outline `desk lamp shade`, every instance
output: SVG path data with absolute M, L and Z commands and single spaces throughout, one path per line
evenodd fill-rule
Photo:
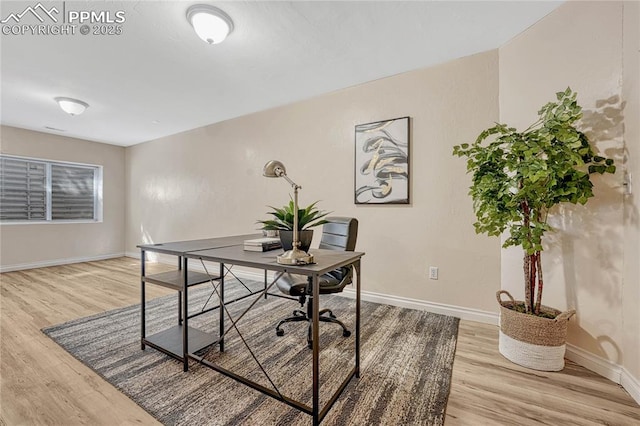
M 300 243 L 298 232 L 298 190 L 302 188 L 294 182 L 287 176 L 285 167 L 282 162 L 275 160 L 271 160 L 265 164 L 263 171 L 263 175 L 270 178 L 277 177 L 282 177 L 291 184 L 294 190 L 294 213 L 293 236 L 293 240 L 292 249 L 277 257 L 277 262 L 281 264 L 290 265 L 301 265 L 315 262 L 313 256 L 299 249 Z
M 284 165 L 279 161 L 275 160 L 271 160 L 264 166 L 263 171 L 263 175 L 266 177 L 277 177 L 286 176 L 286 169 Z

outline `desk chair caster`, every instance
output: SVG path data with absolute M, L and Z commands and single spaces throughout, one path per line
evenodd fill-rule
M 281 327 L 284 323 L 289 322 L 309 321 L 307 315 L 304 311 L 300 310 L 293 310 L 293 316 L 280 321 L 276 328 L 276 332 L 277 336 L 284 336 L 284 331 Z M 304 306 L 304 300 L 301 301 L 301 306 Z
M 308 328 L 308 337 L 307 339 L 309 347 L 311 347 L 311 335 L 312 331 L 311 326 L 311 312 L 306 313 L 300 310 L 293 311 L 293 316 L 281 320 L 276 327 L 276 336 L 284 336 L 284 330 L 281 328 L 283 324 L 290 322 L 296 322 L 305 321 L 309 323 Z M 319 312 L 319 322 L 328 322 L 340 325 L 342 329 L 342 333 L 343 337 L 350 337 L 351 333 L 341 321 L 334 315 L 332 311 L 328 309 L 324 309 Z M 311 311 L 311 305 L 310 302 L 307 306 L 309 311 Z M 301 304 L 304 304 L 304 295 L 301 298 Z

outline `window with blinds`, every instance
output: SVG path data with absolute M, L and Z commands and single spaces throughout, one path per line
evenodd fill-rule
M 0 156 L 0 222 L 58 221 L 98 220 L 98 209 L 101 168 L 94 166 L 6 156 Z

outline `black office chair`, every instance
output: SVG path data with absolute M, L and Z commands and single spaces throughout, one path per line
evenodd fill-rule
M 295 310 L 292 316 L 281 320 L 276 327 L 276 334 L 280 336 L 284 335 L 284 331 L 281 327 L 284 323 L 304 321 L 308 323 L 308 334 L 307 341 L 310 348 L 312 344 L 312 331 L 311 327 L 312 309 L 312 278 L 305 279 L 304 277 L 287 273 L 280 278 L 276 284 L 280 291 L 291 296 L 297 297 L 302 308 L 307 303 L 307 312 L 300 310 Z M 356 218 L 336 217 L 327 217 L 328 222 L 323 225 L 323 232 L 319 248 L 324 249 L 346 251 L 354 251 L 357 238 L 358 222 Z M 328 294 L 342 292 L 345 286 L 352 283 L 353 273 L 353 265 L 337 269 L 319 277 L 319 294 Z M 338 320 L 330 309 L 321 309 L 319 313 L 319 320 L 323 322 L 330 322 L 342 326 L 344 337 L 349 337 L 351 333 L 342 322 Z

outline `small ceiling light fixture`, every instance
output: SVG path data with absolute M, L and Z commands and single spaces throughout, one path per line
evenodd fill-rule
M 73 116 L 82 114 L 89 106 L 87 103 L 76 99 L 64 97 L 57 97 L 53 99 L 59 104 L 59 105 L 62 110 L 67 113 Z
M 223 41 L 233 30 L 233 23 L 230 17 L 223 11 L 213 6 L 209 5 L 200 4 L 194 5 L 188 8 L 186 14 L 187 19 L 194 29 L 197 35 L 204 41 L 210 44 L 217 44 Z

